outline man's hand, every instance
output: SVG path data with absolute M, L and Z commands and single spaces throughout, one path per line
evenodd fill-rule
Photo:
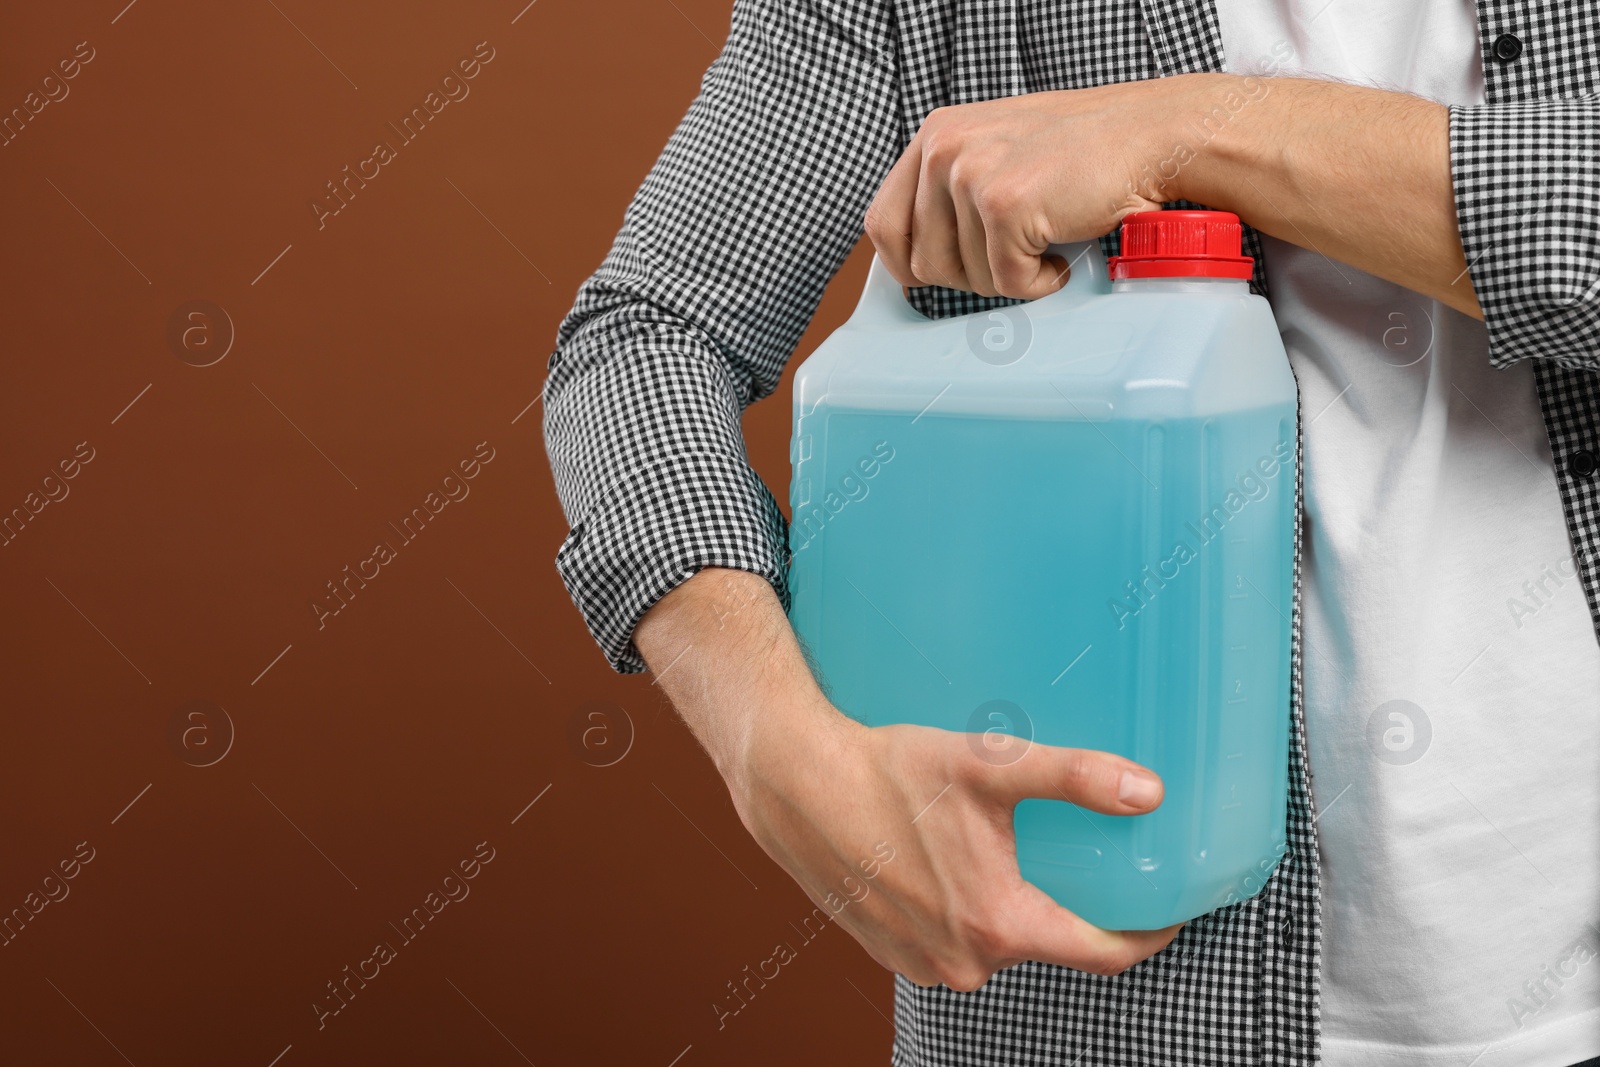
M 1481 318 L 1456 225 L 1446 107 L 1408 94 L 1310 79 L 1191 74 L 1077 90 L 1043 92 L 933 110 L 884 181 L 866 216 L 865 229 L 890 272 L 904 286 L 940 285 L 989 295 L 1034 299 L 1054 291 L 1065 281 L 1065 265 L 1046 253 L 1047 245 L 1092 239 L 1112 231 L 1125 215 L 1180 198 L 1234 213 L 1263 232 L 1353 266 Z
M 1021 879 L 1015 855 L 1013 808 L 1028 796 L 1067 800 L 1106 814 L 1134 815 L 1160 804 L 1160 780 L 1136 764 L 1108 753 L 1030 745 L 1017 760 L 1001 767 L 974 752 L 966 735 L 915 726 L 865 727 L 838 712 L 816 687 L 776 596 L 764 580 L 742 571 L 703 570 L 650 609 L 636 630 L 635 641 L 684 718 L 721 770 L 743 824 L 818 905 L 848 897 L 835 917 L 880 964 L 924 986 L 942 983 L 961 992 L 977 989 L 998 969 L 1031 959 L 1104 975 L 1117 974 L 1166 946 L 1182 926 L 1149 932 L 1107 932 L 1085 922 Z
M 941 285 L 980 293 L 1034 299 L 1055 291 L 1064 281 L 1066 264 L 1044 254 L 1049 244 L 1089 240 L 1112 230 L 1126 213 L 1159 208 L 1163 183 L 1143 180 L 1142 169 L 1168 146 L 1169 109 L 1177 106 L 1181 92 L 1199 92 L 1197 81 L 1175 78 L 1075 91 L 1037 93 L 933 110 L 885 179 L 866 215 L 865 229 L 892 276 L 905 286 Z

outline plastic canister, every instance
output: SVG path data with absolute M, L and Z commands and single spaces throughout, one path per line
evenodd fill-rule
M 1106 265 L 1094 244 L 1061 247 L 1073 261 L 1069 283 L 1041 300 L 933 321 L 917 313 L 876 258 L 855 313 L 798 368 L 794 390 L 790 619 L 826 692 L 840 709 L 867 724 L 911 723 L 967 733 L 977 759 L 1022 759 L 1033 742 L 1116 752 L 1155 770 L 1165 782 L 1164 803 L 1147 815 L 1107 817 L 1058 799 L 1025 799 L 1014 811 L 1021 874 L 1085 920 L 1107 929 L 1157 929 L 1256 894 L 1285 850 L 1297 448 L 1296 385 L 1267 301 L 1247 291 L 1252 261 L 1240 254 L 1240 222 L 1231 213 L 1170 210 L 1132 214 L 1123 222 L 1122 254 Z

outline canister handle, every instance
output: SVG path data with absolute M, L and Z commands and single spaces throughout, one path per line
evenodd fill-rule
M 913 308 L 906 299 L 901 286 L 888 271 L 878 255 L 874 254 L 862 295 L 850 321 L 858 325 L 891 326 L 924 323 L 931 321 Z M 1061 303 L 1075 303 L 1088 296 L 1109 293 L 1111 289 L 1106 263 L 1097 241 L 1050 245 L 1048 251 L 1063 257 L 1070 266 L 1070 278 L 1061 289 L 1033 302 L 1043 309 Z

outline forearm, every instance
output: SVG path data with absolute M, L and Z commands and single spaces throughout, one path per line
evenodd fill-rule
M 1470 280 L 1458 230 L 1450 160 L 1448 112 L 1443 105 L 1396 92 L 1307 79 L 1277 78 L 1246 79 L 1231 75 L 1201 75 L 1194 99 L 1208 105 L 1234 91 L 1244 102 L 1163 190 L 1170 196 L 1233 212 L 1261 231 L 1419 292 L 1475 317 L 1483 317 Z
M 781 605 L 770 584 L 758 575 L 734 569 L 707 568 L 692 576 L 657 603 L 641 618 L 633 639 L 664 690 L 736 795 L 744 791 L 751 741 L 759 730 L 802 729 L 822 723 L 843 724 L 843 716 L 833 709 L 816 685 Z

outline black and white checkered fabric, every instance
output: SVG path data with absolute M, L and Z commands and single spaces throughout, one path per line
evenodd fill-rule
M 929 111 L 944 105 L 1222 67 L 1221 36 L 1210 0 L 736 0 L 730 36 L 686 115 L 633 200 L 611 250 L 561 325 L 547 383 L 545 433 L 558 491 L 572 526 L 556 565 L 596 639 L 618 671 L 645 670 L 630 634 L 647 607 L 703 566 L 732 567 L 764 575 L 787 604 L 785 522 L 773 496 L 748 465 L 739 422 L 743 408 L 772 392 L 827 283 L 860 237 L 864 212 L 880 182 Z M 1600 452 L 1600 97 L 1600 6 L 1571 0 L 1479 0 L 1488 104 L 1451 110 L 1451 156 L 1462 236 L 1497 366 L 1532 357 L 1576 558 L 1592 610 L 1600 607 L 1600 499 L 1590 464 L 1569 461 L 1576 451 Z M 1103 977 L 1031 962 L 1003 971 L 974 994 L 897 982 L 895 1065 L 985 1064 L 1162 1065 L 1311 1065 L 1318 1062 L 1320 903 L 1300 690 L 1300 530 L 1296 531 L 1288 852 L 1259 895 L 1191 922 L 1168 948 L 1119 976 Z M 959 314 L 1006 302 L 933 287 L 913 291 L 913 302 L 930 317 Z M 1497 60 L 1494 42 L 1508 32 L 1521 40 L 1517 60 Z M 1259 239 L 1250 232 L 1246 251 L 1257 257 L 1256 290 L 1263 291 Z

